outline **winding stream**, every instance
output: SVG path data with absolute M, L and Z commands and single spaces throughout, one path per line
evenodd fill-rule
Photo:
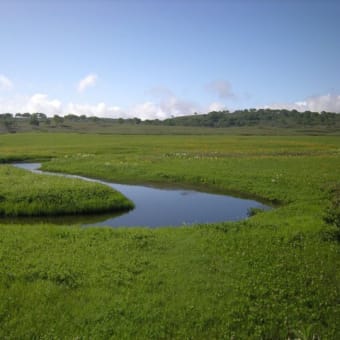
M 193 190 L 181 189 L 158 188 L 149 186 L 131 185 L 112 183 L 107 182 L 74 175 L 52 173 L 39 170 L 40 163 L 15 163 L 14 166 L 38 173 L 76 178 L 101 183 L 107 185 L 120 192 L 134 202 L 136 208 L 120 215 L 94 215 L 62 217 L 55 218 L 49 217 L 19 219 L 26 223 L 29 221 L 33 223 L 77 223 L 86 226 L 102 226 L 121 227 L 143 226 L 147 227 L 178 226 L 199 223 L 210 223 L 226 221 L 235 221 L 243 219 L 247 217 L 250 208 L 259 208 L 265 210 L 271 209 L 270 207 L 253 200 L 234 197 L 224 195 L 201 192 Z

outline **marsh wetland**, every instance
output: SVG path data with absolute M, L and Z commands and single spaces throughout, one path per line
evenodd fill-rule
M 220 194 L 207 193 L 196 191 L 192 189 L 165 188 L 137 185 L 132 185 L 113 183 L 95 180 L 81 176 L 45 172 L 47 174 L 79 179 L 103 184 L 119 192 L 129 199 L 134 203 L 134 207 L 128 211 L 120 213 L 116 213 L 109 217 L 105 214 L 104 216 L 97 215 L 98 220 L 89 222 L 86 215 L 76 217 L 77 222 L 86 226 L 95 225 L 99 226 L 126 227 L 140 226 L 149 227 L 178 226 L 192 224 L 212 223 L 216 222 L 235 221 L 248 217 L 250 213 L 254 208 L 262 211 L 268 210 L 270 207 L 253 200 L 238 198 Z M 14 163 L 13 166 L 40 174 L 45 174 L 39 170 L 41 163 Z M 49 216 L 47 220 L 34 218 L 33 223 L 49 221 L 51 224 L 54 220 Z M 55 222 L 60 222 L 60 217 L 57 217 Z M 24 221 L 29 222 L 27 218 Z
M 119 186 L 115 186 L 123 195 L 102 184 L 57 176 L 41 176 L 7 164 L 15 162 L 41 162 L 42 170 L 76 175 L 117 183 L 189 188 L 222 194 L 243 194 L 277 204 L 275 209 L 259 211 L 251 217 L 238 221 L 193 224 L 189 226 L 154 228 L 80 227 L 81 222 L 55 224 L 50 221 L 33 223 L 7 223 L 2 217 L 0 227 L 0 338 L 140 338 L 279 339 L 308 338 L 339 339 L 340 295 L 340 261 L 338 211 L 340 175 L 340 138 L 336 136 L 308 136 L 138 135 L 120 135 L 27 133 L 1 136 L 0 151 L 0 167 L 1 216 L 34 216 L 43 210 L 55 215 L 87 213 L 89 221 L 97 211 L 110 212 L 115 206 L 128 211 L 139 203 Z M 184 193 L 194 196 L 189 189 L 179 190 Z M 154 215 L 161 215 L 155 207 Z

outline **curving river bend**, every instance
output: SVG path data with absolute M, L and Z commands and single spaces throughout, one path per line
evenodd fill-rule
M 158 188 L 149 186 L 131 185 L 112 183 L 74 175 L 51 173 L 38 170 L 41 163 L 15 163 L 14 166 L 38 173 L 71 177 L 105 184 L 119 191 L 135 203 L 135 208 L 132 210 L 120 215 L 114 215 L 82 216 L 58 218 L 39 218 L 25 219 L 25 224 L 29 219 L 34 223 L 40 222 L 59 223 L 79 223 L 85 226 L 101 226 L 122 227 L 143 226 L 147 227 L 178 226 L 199 223 L 210 223 L 226 221 L 236 221 L 248 217 L 249 208 L 259 208 L 265 210 L 271 209 L 270 207 L 254 200 L 240 198 L 219 194 L 206 193 L 193 190 L 181 189 Z

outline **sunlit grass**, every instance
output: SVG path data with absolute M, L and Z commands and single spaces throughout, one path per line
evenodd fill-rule
M 0 165 L 0 216 L 37 216 L 60 215 L 114 211 L 120 211 L 129 209 L 133 207 L 133 203 L 116 191 L 101 184 L 83 181 L 79 179 L 64 178 L 57 176 L 51 176 L 38 174 L 34 174 L 22 169 L 18 169 L 8 165 Z
M 145 136 L 69 135 L 28 134 L 4 137 L 0 145 L 1 159 L 50 159 L 42 165 L 45 169 L 78 174 L 120 182 L 146 183 L 151 182 L 193 185 L 199 188 L 254 196 L 280 203 L 274 210 L 257 213 L 246 221 L 178 228 L 140 229 L 81 228 L 66 226 L 38 225 L 34 226 L 0 225 L 0 338 L 133 338 L 156 339 L 164 338 L 191 339 L 282 339 L 305 338 L 340 339 L 339 321 L 340 317 L 340 255 L 338 221 L 338 189 L 340 181 L 340 137 Z M 0 194 L 8 189 L 8 182 L 1 186 Z M 19 187 L 11 193 L 19 198 Z M 13 181 L 21 177 L 18 172 Z

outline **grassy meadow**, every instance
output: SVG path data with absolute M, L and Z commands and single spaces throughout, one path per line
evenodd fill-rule
M 67 225 L 0 225 L 0 338 L 16 339 L 49 338 L 111 338 L 246 339 L 335 339 L 340 338 L 340 249 L 339 239 L 340 165 L 340 137 L 334 136 L 128 135 L 62 134 L 27 133 L 2 135 L 0 139 L 0 162 L 41 160 L 45 170 L 83 175 L 124 183 L 149 183 L 190 185 L 199 189 L 262 199 L 275 204 L 276 208 L 267 212 L 260 212 L 245 221 L 160 229 L 136 228 L 131 229 L 89 228 Z M 0 164 L 1 180 L 0 195 L 9 192 L 14 201 L 24 192 L 20 189 L 21 177 L 29 175 Z M 64 192 L 68 186 L 59 183 L 46 181 L 46 191 Z M 80 188 L 75 194 L 82 196 Z

